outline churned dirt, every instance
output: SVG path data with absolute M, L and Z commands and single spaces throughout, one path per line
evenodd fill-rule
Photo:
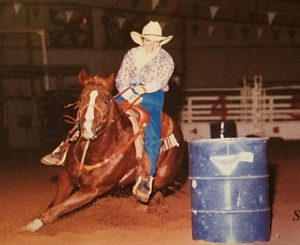
M 162 245 L 195 245 L 214 244 L 203 241 L 193 241 L 190 211 L 190 181 L 186 181 L 180 190 L 166 197 L 157 205 L 148 207 L 138 203 L 134 197 L 126 192 L 110 194 L 99 198 L 89 205 L 61 218 L 57 221 L 44 227 L 35 233 L 21 233 L 15 231 L 39 216 L 51 201 L 55 193 L 57 176 L 60 171 L 59 167 L 45 166 L 39 163 L 39 158 L 45 153 L 41 151 L 9 151 L 2 152 L 0 167 L 0 244 L 20 244 L 41 245 L 77 244 L 140 245 L 147 244 Z M 257 244 L 284 245 L 296 245 L 300 243 L 300 143 L 277 140 L 273 140 L 268 143 L 268 161 L 270 172 L 270 194 L 272 213 L 270 242 Z

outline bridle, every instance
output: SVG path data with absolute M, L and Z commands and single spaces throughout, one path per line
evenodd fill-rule
M 86 171 L 90 171 L 96 168 L 98 168 L 110 162 L 110 160 L 116 157 L 120 154 L 126 151 L 129 147 L 144 130 L 144 128 L 142 128 L 135 134 L 133 136 L 129 141 L 126 147 L 123 148 L 116 153 L 100 162 L 90 166 L 88 165 L 84 165 L 85 156 L 89 147 L 90 141 L 94 140 L 101 135 L 107 130 L 116 122 L 134 105 L 136 101 L 140 99 L 140 95 L 131 103 L 130 103 L 128 107 L 119 114 L 118 114 L 116 118 L 111 120 L 106 127 L 102 128 L 103 123 L 102 123 L 100 122 L 99 126 L 96 126 L 95 132 L 92 138 L 86 141 L 83 152 L 80 162 L 80 167 L 77 179 L 79 180 L 82 170 L 83 166 L 84 166 Z M 88 104 L 81 107 L 83 108 L 78 108 L 77 119 L 76 117 L 76 122 L 80 121 L 81 114 L 84 109 L 92 105 Z M 102 122 L 103 122 L 103 113 L 101 109 L 94 103 L 93 105 L 96 110 L 101 114 Z M 120 93 L 112 97 L 110 97 L 110 100 L 114 99 L 120 96 L 127 91 L 130 87 Z M 78 186 L 79 185 L 79 181 L 77 181 Z M 77 140 L 76 147 L 78 142 Z M 76 156 L 77 162 L 78 160 Z
M 103 123 L 103 113 L 101 109 L 95 104 L 91 105 L 90 103 L 86 105 L 85 105 L 81 108 L 79 109 L 77 113 L 77 117 L 76 121 L 79 122 L 81 117 L 82 112 L 84 109 L 89 107 L 90 106 L 94 106 L 92 107 L 98 111 L 100 115 L 102 120 L 100 120 L 100 122 L 98 126 L 96 126 L 94 136 L 90 139 L 92 140 L 96 139 L 100 134 L 101 132 L 100 129 L 101 130 Z M 98 132 L 100 131 L 100 133 L 97 134 L 97 132 Z
M 137 96 L 137 97 L 133 102 L 128 105 L 128 107 L 123 110 L 122 111 L 115 119 L 111 119 L 107 126 L 101 130 L 103 125 L 102 122 L 97 126 L 96 127 L 94 135 L 91 140 L 93 140 L 95 139 L 102 134 L 107 130 L 108 130 L 110 126 L 111 126 L 123 116 L 135 103 L 135 102 L 139 100 L 141 96 Z M 80 121 L 81 111 L 85 109 L 85 108 L 89 106 L 89 104 L 86 105 L 85 105 L 80 109 L 78 110 L 77 117 L 74 121 L 79 122 Z M 127 88 L 121 92 L 115 95 L 110 97 L 110 100 L 115 99 L 119 97 L 129 89 L 132 87 L 129 87 Z M 94 103 L 94 108 L 101 114 L 102 120 L 103 118 L 103 113 L 99 107 L 95 104 Z M 78 105 L 78 102 L 77 103 Z

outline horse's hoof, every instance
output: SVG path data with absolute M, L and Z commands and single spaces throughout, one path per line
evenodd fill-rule
M 21 229 L 20 231 L 29 232 L 34 232 L 38 230 L 43 226 L 43 222 L 39 219 L 36 219 L 34 220 L 22 228 Z
M 157 191 L 153 196 L 149 204 L 149 205 L 156 206 L 160 206 L 164 208 L 168 208 L 167 207 L 166 201 L 163 195 L 160 191 Z

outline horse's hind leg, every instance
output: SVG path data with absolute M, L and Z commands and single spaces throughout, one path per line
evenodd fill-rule
M 66 171 L 62 171 L 59 176 L 58 179 L 57 188 L 55 196 L 49 207 L 56 205 L 62 202 L 69 197 L 72 192 L 74 188 L 70 177 L 67 173 Z
M 184 141 L 183 135 L 179 126 L 177 123 L 173 122 L 174 124 L 174 130 L 173 132 L 176 139 L 179 145 L 180 146 L 173 147 L 166 151 L 160 153 L 158 161 L 158 165 L 157 172 L 155 178 L 154 185 L 154 189 L 158 190 L 163 188 L 167 186 L 171 183 L 172 183 L 175 178 L 179 172 L 180 169 L 182 165 L 184 157 L 186 153 L 186 145 Z

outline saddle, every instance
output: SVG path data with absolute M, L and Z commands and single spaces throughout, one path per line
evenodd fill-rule
M 140 105 L 136 105 L 130 106 L 130 105 L 127 101 L 118 102 L 118 103 L 124 112 L 126 110 L 130 107 L 130 111 L 131 110 L 135 113 L 137 123 L 139 128 L 143 127 L 143 125 L 147 125 L 150 121 L 151 116 L 149 112 L 141 106 Z M 162 142 L 163 141 L 172 134 L 173 130 L 173 122 L 171 118 L 165 113 L 162 113 L 162 121 L 161 134 L 160 138 Z

